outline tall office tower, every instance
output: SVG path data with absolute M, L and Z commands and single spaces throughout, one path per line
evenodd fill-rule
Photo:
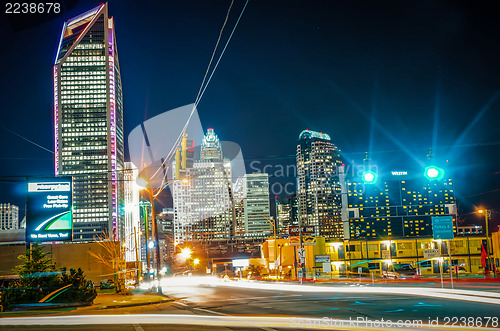
M 102 4 L 93 9 L 65 22 L 61 34 L 53 71 L 54 91 L 55 176 L 73 176 L 74 189 L 73 194 L 73 203 L 74 241 L 89 241 L 106 231 L 112 239 L 118 239 L 119 225 L 124 220 L 123 209 L 123 172 L 124 154 L 122 90 L 113 19 L 108 17 L 108 4 Z
M 279 233 L 283 234 L 288 234 L 288 230 L 289 226 L 298 226 L 298 205 L 296 196 L 287 196 L 283 197 L 276 197 L 276 217 L 278 228 Z
M 268 173 L 254 173 L 252 174 L 245 174 L 243 178 L 243 190 L 244 194 L 243 199 L 244 223 L 245 238 L 262 238 L 267 237 L 273 233 L 273 224 L 270 223 L 269 183 Z
M 204 138 L 202 143 L 201 156 L 201 160 L 220 160 L 223 158 L 222 147 L 218 137 L 212 128 L 209 128 Z
M 141 232 L 140 223 L 140 188 L 136 182 L 138 175 L 138 168 L 131 162 L 125 162 L 123 175 L 124 185 L 124 221 L 123 226 L 118 226 L 119 237 L 123 238 L 125 245 L 125 253 L 126 261 L 129 262 L 136 261 L 136 252 L 140 247 L 140 230 Z
M 233 186 L 233 193 L 235 205 L 235 212 L 236 226 L 235 235 L 236 239 L 243 239 L 245 236 L 245 224 L 244 201 L 244 177 L 238 177 L 235 182 Z
M 19 207 L 8 203 L 0 203 L 0 230 L 11 230 L 19 228 Z
M 298 187 L 298 197 L 299 219 L 301 225 L 315 226 L 315 235 L 323 236 L 327 238 L 342 238 L 344 233 L 340 213 L 341 209 L 340 188 L 340 183 L 338 173 L 338 168 L 342 164 L 338 148 L 332 143 L 329 135 L 324 133 L 308 130 L 303 130 L 299 136 L 296 159 L 297 163 Z
M 346 227 L 346 239 L 386 239 L 406 237 L 432 237 L 432 216 L 451 216 L 456 219 L 457 209 L 452 179 L 444 175 L 444 169 L 442 178 L 427 178 L 423 175 L 424 169 L 412 171 L 400 169 L 396 171 L 380 172 L 371 176 L 365 177 L 366 172 L 354 175 L 346 174 L 346 178 L 342 180 L 345 199 L 342 208 L 342 213 Z
M 174 223 L 175 240 L 179 243 L 190 241 L 207 241 L 228 240 L 234 237 L 236 218 L 235 214 L 234 201 L 232 193 L 231 164 L 229 160 L 223 157 L 221 144 L 213 129 L 209 129 L 202 142 L 200 156 L 200 160 L 195 161 L 192 168 L 185 169 L 187 181 L 176 181 L 172 184 L 174 209 L 175 216 Z

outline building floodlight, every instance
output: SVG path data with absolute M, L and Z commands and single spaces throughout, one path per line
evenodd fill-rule
M 428 179 L 431 180 L 439 180 L 443 178 L 444 174 L 444 170 L 438 167 L 434 166 L 430 166 L 425 168 L 424 176 Z

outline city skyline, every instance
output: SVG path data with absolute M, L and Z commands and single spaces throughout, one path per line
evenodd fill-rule
M 500 39 L 496 3 L 465 0 L 402 1 L 252 0 L 125 1 L 61 0 L 57 2 L 7 3 L 0 19 L 2 74 L 0 140 L 2 144 L 0 171 L 0 329 L 70 328 L 133 329 L 350 328 L 356 329 L 399 328 L 499 328 L 500 231 Z
M 494 208 L 494 192 L 498 185 L 497 132 L 493 125 L 497 118 L 497 82 L 488 77 L 492 72 L 486 69 L 497 49 L 490 45 L 498 40 L 476 21 L 479 16 L 490 27 L 496 26 L 485 8 L 439 2 L 428 8 L 422 5 L 394 5 L 383 10 L 365 2 L 349 4 L 329 4 L 320 2 L 302 8 L 296 3 L 289 3 L 287 15 L 276 22 L 271 21 L 271 14 L 279 10 L 279 5 L 271 6 L 269 14 L 263 14 L 262 3 L 250 3 L 233 40 L 199 107 L 203 122 L 217 129 L 226 139 L 239 142 L 248 160 L 257 158 L 263 162 L 276 162 L 271 156 L 278 155 L 280 164 L 291 164 L 296 134 L 306 128 L 328 132 L 343 151 L 346 158 L 360 161 L 366 151 L 371 151 L 373 161 L 390 158 L 394 165 L 401 159 L 416 163 L 424 160 L 427 149 L 435 143 L 437 156 L 448 157 L 457 175 L 455 182 L 458 199 L 466 212 L 482 203 Z M 178 106 L 194 96 L 208 59 L 226 4 L 220 3 L 208 10 L 215 15 L 202 16 L 203 4 L 192 15 L 203 18 L 181 33 L 177 28 L 187 24 L 178 19 L 169 22 L 168 38 L 179 48 L 165 53 L 171 61 L 161 63 L 154 61 L 142 68 L 133 58 L 143 58 L 133 44 L 147 45 L 150 37 L 139 33 L 124 25 L 140 7 L 138 3 L 125 6 L 110 1 L 110 13 L 117 18 L 121 62 L 126 64 L 124 81 L 125 99 L 125 135 L 140 122 L 170 107 Z M 4 31 L 6 40 L 23 38 L 27 31 L 45 36 L 33 41 L 33 46 L 40 50 L 37 56 L 22 51 L 24 45 L 17 45 L 24 55 L 15 60 L 10 52 L 4 56 L 7 62 L 29 61 L 34 74 L 30 84 L 47 85 L 47 71 L 58 40 L 46 39 L 59 33 L 62 22 L 94 7 L 97 3 L 81 1 L 78 6 L 54 20 L 39 26 L 34 30 L 14 31 L 6 21 Z M 4 175 L 46 175 L 51 173 L 52 162 L 50 153 L 5 130 L 1 133 L 4 140 L 14 142 L 6 147 L 6 160 L 2 168 Z M 5 128 L 50 149 L 51 136 L 27 129 L 35 125 L 47 128 L 51 114 L 47 106 L 53 95 L 46 87 L 38 89 L 33 86 L 33 101 L 17 99 L 16 108 L 8 98 L 5 107 L 26 109 L 28 115 L 22 125 L 7 113 Z M 14 184 L 2 182 L 2 201 L 21 205 L 23 197 Z M 184 15 L 188 8 L 164 4 L 166 11 L 158 10 L 150 21 L 157 30 L 156 15 Z M 262 54 L 253 52 L 241 60 L 239 55 L 254 43 L 273 51 Z M 379 24 L 358 8 L 374 9 L 389 20 L 384 24 Z M 251 136 L 261 118 L 267 118 L 263 134 Z M 375 34 L 392 37 L 403 46 L 398 54 L 394 52 L 394 44 Z M 373 68 L 348 61 L 352 55 L 365 59 Z M 342 14 L 364 23 L 357 27 L 341 18 Z M 199 49 L 198 55 L 180 56 L 196 44 Z M 422 27 L 421 31 L 408 31 L 410 24 L 404 18 Z M 204 41 L 197 44 L 200 27 L 211 27 L 203 31 Z M 184 77 L 168 63 L 179 63 Z M 262 99 L 264 87 L 275 97 Z M 18 80 L 8 68 L 6 74 L 15 84 Z M 469 53 L 451 51 L 469 45 Z M 336 12 L 334 21 L 321 11 Z M 373 49 L 373 56 L 363 54 L 362 49 Z M 277 44 L 270 44 L 274 37 L 284 42 Z M 170 98 L 161 97 L 160 89 L 167 92 Z M 241 9 L 244 3 L 235 2 L 235 9 Z M 18 96 L 6 86 L 5 93 Z M 277 56 L 285 54 L 282 61 L 276 62 Z M 399 13 L 399 18 L 391 19 L 393 12 Z M 408 38 L 394 27 L 408 32 Z M 369 32 L 367 26 L 374 26 L 376 31 Z M 255 24 L 261 17 L 264 26 Z M 233 84 L 237 79 L 243 79 L 241 84 Z M 237 75 L 234 71 L 235 67 L 242 70 Z M 290 94 L 292 87 L 300 92 Z M 446 40 L 446 48 L 438 43 Z M 294 71 L 298 79 L 290 79 Z M 154 84 L 147 84 L 150 75 Z M 307 44 L 311 51 L 303 50 Z M 344 28 L 336 30 L 340 23 Z M 472 86 L 468 82 L 479 82 Z

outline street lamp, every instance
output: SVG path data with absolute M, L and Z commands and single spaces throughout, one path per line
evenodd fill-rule
M 491 210 L 481 209 L 480 209 L 476 211 L 480 214 L 484 214 L 485 218 L 486 242 L 486 248 L 487 262 L 486 267 L 487 265 L 487 270 L 489 273 L 490 267 L 489 248 L 489 219 L 491 215 Z
M 190 248 L 187 247 L 182 249 L 181 250 L 180 256 L 185 260 L 189 259 L 190 257 L 191 259 L 192 252 Z

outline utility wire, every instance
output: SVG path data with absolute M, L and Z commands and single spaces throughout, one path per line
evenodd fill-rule
M 173 147 L 166 158 L 162 161 L 162 166 L 168 161 L 169 161 L 174 150 L 176 150 L 187 128 L 196 108 L 199 103 L 217 68 L 234 33 L 239 22 L 247 6 L 249 0 L 247 0 L 229 37 L 220 55 L 216 64 L 213 69 L 211 74 L 207 82 L 203 88 L 203 86 L 206 76 L 210 67 L 217 48 L 223 31 L 225 27 L 233 2 L 231 4 L 229 8 L 217 42 L 211 59 L 206 73 L 202 83 L 203 90 L 201 95 L 197 96 L 193 108 L 183 129 L 180 133 Z M 158 169 L 150 178 L 150 180 L 156 176 L 158 172 Z M 164 176 L 164 180 L 167 174 L 165 170 Z
M 178 147 L 196 108 L 197 103 L 208 73 L 210 70 L 211 64 L 216 53 L 222 34 L 227 22 L 234 0 L 232 0 L 229 8 L 226 14 L 226 17 L 220 31 L 219 36 L 214 49 L 206 71 L 199 90 L 194 102 L 193 107 L 187 121 L 184 126 L 171 149 L 167 155 L 162 162 L 161 167 L 149 178 L 150 182 L 158 173 L 159 169 L 164 167 L 166 162 L 168 167 L 168 162 L 171 158 L 173 153 Z M 162 186 L 168 172 L 168 168 L 165 172 L 164 173 L 162 181 Z
M 209 84 L 218 66 L 233 35 L 247 6 L 249 0 L 247 0 L 245 4 L 231 33 L 226 43 L 218 60 L 204 88 L 202 93 L 201 93 L 200 97 L 195 104 L 196 106 L 199 103 L 205 92 L 205 91 Z
M 46 151 L 50 152 L 50 153 L 54 154 L 54 152 L 38 144 L 23 136 L 9 129 L 4 126 L 1 127 L 13 134 L 29 142 L 34 145 L 43 149 Z

